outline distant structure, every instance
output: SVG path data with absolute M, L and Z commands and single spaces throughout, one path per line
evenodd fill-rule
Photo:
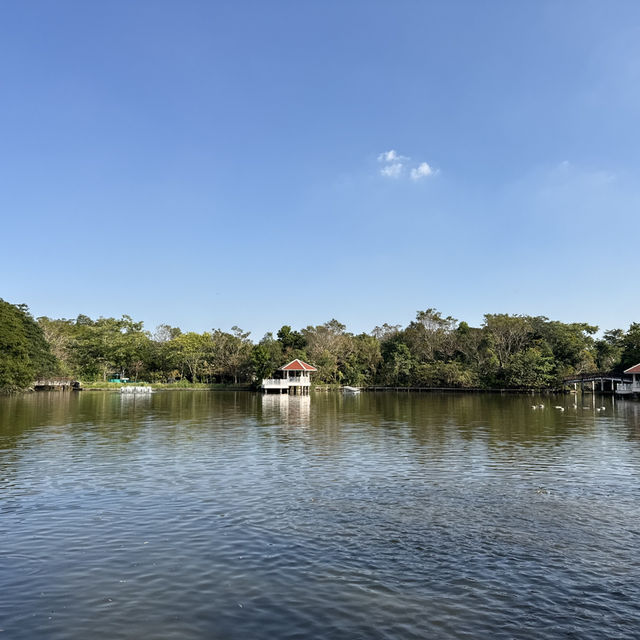
M 53 377 L 49 378 L 41 378 L 33 382 L 33 388 L 37 391 L 59 391 L 80 390 L 80 382 L 72 378 L 66 377 Z
M 124 377 L 124 374 L 114 373 L 109 376 L 108 382 L 113 383 L 126 383 L 130 382 L 130 378 Z
M 623 374 L 619 374 L 614 372 L 590 372 L 588 373 L 579 373 L 563 378 L 563 384 L 568 387 L 572 387 L 573 392 L 577 392 L 579 388 L 582 393 L 591 393 L 610 394 L 619 393 L 620 387 L 624 388 L 625 384 L 631 382 L 630 377 Z
M 624 371 L 624 375 L 632 375 L 632 381 L 630 382 L 619 384 L 616 389 L 616 393 L 621 395 L 640 394 L 640 381 L 637 376 L 640 376 L 640 363 Z
M 298 359 L 295 359 L 277 370 L 273 378 L 263 379 L 261 387 L 264 393 L 273 393 L 297 395 L 309 395 L 311 383 L 310 374 L 317 371 L 315 367 Z

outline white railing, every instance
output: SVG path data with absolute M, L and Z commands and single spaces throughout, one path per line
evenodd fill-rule
M 279 389 L 287 389 L 293 386 L 310 386 L 310 377 L 301 377 L 299 378 L 275 379 L 263 379 L 262 384 L 262 388 Z
M 263 379 L 262 384 L 262 388 L 289 388 L 289 381 L 284 379 Z
M 310 378 L 306 377 L 300 377 L 298 378 L 291 378 L 287 380 L 289 386 L 310 386 Z
M 640 393 L 640 382 L 636 382 L 635 384 L 631 383 L 619 383 L 616 388 L 616 393 L 623 394 Z

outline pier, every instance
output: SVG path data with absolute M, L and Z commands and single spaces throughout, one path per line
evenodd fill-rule
M 563 382 L 566 387 L 573 387 L 573 391 L 577 393 L 578 387 L 582 393 L 596 393 L 612 395 L 616 393 L 620 393 L 623 388 L 632 381 L 632 377 L 622 374 L 618 374 L 611 372 L 594 372 L 596 373 L 578 374 L 564 378 Z

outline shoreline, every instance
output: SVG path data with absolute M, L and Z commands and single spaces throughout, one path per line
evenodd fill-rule
M 90 382 L 84 383 L 79 381 L 80 387 L 73 389 L 66 388 L 48 389 L 39 389 L 32 387 L 25 389 L 0 390 L 0 395 L 12 395 L 35 392 L 50 391 L 62 392 L 75 391 L 84 391 L 119 392 L 127 387 L 141 386 L 149 387 L 155 391 L 237 391 L 259 393 L 264 393 L 261 389 L 248 384 L 217 384 L 195 383 L 183 384 L 138 382 L 125 385 L 117 383 Z M 356 387 L 361 393 L 413 393 L 484 394 L 519 395 L 574 395 L 575 391 L 565 388 L 552 387 L 548 388 L 494 388 L 472 387 L 440 387 L 392 386 L 373 385 L 364 387 Z M 343 392 L 343 385 L 315 385 L 311 390 L 316 393 Z M 610 391 L 602 391 L 596 390 L 595 395 L 615 395 Z M 590 395 L 594 392 L 585 390 L 586 395 Z
M 493 388 L 424 387 L 393 387 L 371 386 L 357 388 L 363 393 L 435 393 L 464 394 L 475 393 L 479 394 L 522 395 L 567 395 L 572 394 L 571 390 L 555 388 L 525 389 Z M 129 386 L 140 386 L 149 387 L 155 391 L 237 391 L 257 393 L 265 395 L 274 395 L 272 394 L 263 394 L 262 389 L 257 389 L 249 385 L 209 385 L 198 383 L 192 385 L 176 386 L 164 383 L 146 383 L 142 382 L 138 384 L 130 384 Z M 82 386 L 74 391 L 90 392 L 94 391 L 118 393 L 126 387 L 122 385 L 89 383 L 89 386 Z M 316 393 L 343 393 L 343 388 L 339 386 L 318 385 L 311 390 Z M 36 392 L 40 393 L 47 390 L 31 389 L 8 391 L 5 395 Z M 596 391 L 596 395 L 611 395 L 610 392 L 601 393 Z M 57 393 L 66 393 L 66 391 L 48 389 Z

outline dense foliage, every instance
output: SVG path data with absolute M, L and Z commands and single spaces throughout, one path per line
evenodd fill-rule
M 26 387 L 36 374 L 56 367 L 60 373 L 88 381 L 105 381 L 115 374 L 147 382 L 258 383 L 286 362 L 298 357 L 318 367 L 313 381 L 322 384 L 445 387 L 522 388 L 545 388 L 559 385 L 563 377 L 581 372 L 620 370 L 640 362 L 640 324 L 634 322 L 626 332 L 616 328 L 596 338 L 597 327 L 584 323 L 563 323 L 540 316 L 486 314 L 480 327 L 473 327 L 432 309 L 421 310 L 407 326 L 383 324 L 370 333 L 352 334 L 337 320 L 296 330 L 288 325 L 254 343 L 248 333 L 234 326 L 229 333 L 218 329 L 197 333 L 161 324 L 152 335 L 130 317 L 92 319 L 81 314 L 75 320 L 39 318 L 36 324 L 24 308 L 2 303 L 2 362 L 0 385 L 7 387 Z
M 56 372 L 57 364 L 40 326 L 33 319 L 24 305 L 14 305 L 0 299 L 0 390 L 8 390 L 21 389 L 29 386 L 37 377 L 49 375 Z

